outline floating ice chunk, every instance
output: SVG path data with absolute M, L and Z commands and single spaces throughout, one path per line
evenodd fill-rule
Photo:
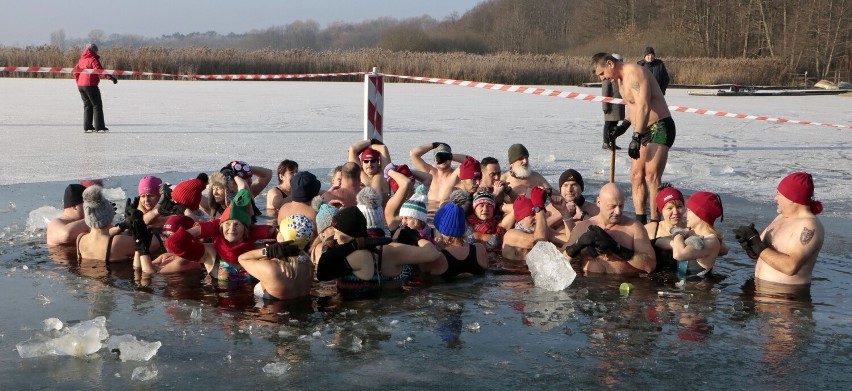
M 46 229 L 46 228 L 50 221 L 62 215 L 62 210 L 52 206 L 43 206 L 30 212 L 27 219 L 25 231 L 32 232 L 42 229 Z
M 78 357 L 82 357 L 96 352 L 101 349 L 102 345 L 99 338 L 99 330 L 96 328 L 89 328 L 82 334 L 73 333 L 64 335 L 52 341 L 57 355 L 66 355 Z
M 125 341 L 118 344 L 119 358 L 124 362 L 127 361 L 148 361 L 154 356 L 162 345 L 160 341 L 153 342 L 137 341 Z
M 144 367 L 138 367 L 134 369 L 131 376 L 131 380 L 145 381 L 150 380 L 154 378 L 158 375 L 158 370 L 154 367 L 150 368 L 142 366 Z
M 48 318 L 43 321 L 43 330 L 46 332 L 53 330 L 61 330 L 63 326 L 63 325 L 62 321 L 57 318 Z
M 362 350 L 363 346 L 363 340 L 357 336 L 353 336 L 352 344 L 350 350 L 353 352 L 357 352 Z
M 290 364 L 281 362 L 277 362 L 273 363 L 266 364 L 263 368 L 263 372 L 273 376 L 282 376 L 286 374 L 290 370 L 292 366 Z
M 576 273 L 571 266 L 568 259 L 558 251 L 555 245 L 549 242 L 538 242 L 526 256 L 526 262 L 530 270 L 535 286 L 550 291 L 559 291 L 569 287 L 576 277 Z
M 479 332 L 481 328 L 479 322 L 473 322 L 469 324 L 465 327 L 471 332 Z
M 30 341 L 18 343 L 15 347 L 21 358 L 30 358 L 46 356 L 55 354 L 55 349 L 54 351 L 52 340 L 47 341 Z
M 98 331 L 98 340 L 104 340 L 108 338 L 109 334 L 106 328 L 106 319 L 103 315 L 90 320 L 81 322 L 73 326 L 67 327 L 66 329 L 69 333 L 74 334 L 82 335 L 86 334 L 90 329 L 94 329 Z
M 111 352 L 119 350 L 119 345 L 123 342 L 132 342 L 137 341 L 135 336 L 128 334 L 117 336 L 111 336 L 107 341 L 107 349 Z

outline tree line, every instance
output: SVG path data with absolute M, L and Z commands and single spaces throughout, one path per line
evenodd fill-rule
M 676 71 L 683 64 L 705 60 L 707 68 L 719 66 L 726 60 L 738 60 L 740 64 L 755 60 L 780 64 L 779 74 L 772 77 L 792 83 L 796 74 L 808 73 L 817 78 L 852 79 L 852 0 L 579 0 L 567 1 L 517 0 L 490 0 L 479 4 L 462 15 L 455 15 L 439 21 L 427 16 L 406 19 L 382 18 L 356 23 L 333 23 L 324 28 L 314 21 L 300 21 L 239 34 L 220 34 L 216 32 L 165 35 L 155 38 L 91 31 L 88 37 L 67 38 L 61 29 L 51 34 L 51 44 L 62 50 L 94 41 L 105 47 L 137 48 L 144 47 L 184 48 L 192 47 L 235 48 L 250 50 L 277 50 L 348 51 L 375 48 L 396 52 L 460 52 L 484 55 L 546 55 L 588 57 L 597 51 L 619 52 L 629 60 L 638 60 L 645 46 L 653 46 L 659 56 Z M 696 76 L 683 77 L 677 72 L 671 72 L 675 83 L 689 84 Z M 726 82 L 745 82 L 739 76 Z

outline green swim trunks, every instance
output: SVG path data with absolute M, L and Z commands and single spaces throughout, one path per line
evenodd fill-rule
M 674 120 L 670 117 L 661 119 L 650 125 L 649 125 L 641 135 L 641 144 L 646 146 L 649 142 L 664 145 L 670 148 L 673 144 L 676 136 L 676 130 Z

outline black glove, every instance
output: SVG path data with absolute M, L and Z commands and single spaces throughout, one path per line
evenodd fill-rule
M 623 135 L 631 125 L 630 121 L 624 120 L 626 121 L 623 121 L 618 125 L 611 128 L 610 127 L 610 131 L 609 136 L 610 140 L 613 140 L 621 135 Z
M 633 257 L 634 253 L 633 249 L 629 249 L 621 245 L 617 242 L 604 230 L 600 226 L 589 226 L 589 230 L 595 232 L 596 236 L 594 247 L 598 251 L 612 254 L 625 261 L 629 261 Z
M 445 143 L 441 142 L 433 142 L 432 145 L 432 149 L 436 149 L 438 146 L 442 145 L 446 145 Z
M 418 246 L 418 243 L 421 238 L 419 232 L 415 229 L 405 227 L 399 229 L 396 241 L 398 243 L 415 246 Z
M 143 221 L 141 211 L 135 209 L 133 221 L 130 229 L 135 240 L 135 250 L 141 255 L 148 255 L 153 236 L 150 230 Z
M 594 243 L 596 239 L 596 233 L 590 230 L 580 236 L 577 242 L 566 249 L 566 253 L 573 258 L 577 256 L 583 249 L 588 247 Z M 588 254 L 592 256 L 597 256 L 596 251 L 595 254 Z
M 184 214 L 185 207 L 174 202 L 171 197 L 171 193 L 172 191 L 170 185 L 166 183 L 160 183 L 160 199 L 157 204 L 157 208 L 160 215 L 165 216 L 179 214 Z
M 638 159 L 640 156 L 640 149 L 641 145 L 640 140 L 640 133 L 634 132 L 630 143 L 628 149 L 628 155 L 633 159 Z
M 140 199 L 139 197 L 135 197 L 131 202 L 130 198 L 127 199 L 124 214 L 124 220 L 116 225 L 120 230 L 122 232 L 130 228 L 134 218 L 133 210 L 138 210 L 138 206 Z
M 740 226 L 732 230 L 734 231 L 735 237 L 750 258 L 754 259 L 758 259 L 761 252 L 767 248 L 762 241 L 759 233 L 755 228 L 754 224 L 752 224 Z
M 109 79 L 114 83 L 112 84 L 117 84 L 118 82 L 117 78 L 116 78 L 112 75 L 108 75 Z
M 381 141 L 375 138 L 373 138 L 370 140 L 370 144 L 373 145 L 383 145 L 385 144 Z
M 287 241 L 273 244 L 263 249 L 264 251 L 264 255 L 270 258 L 273 258 L 281 260 L 287 259 L 287 258 L 292 256 L 296 256 L 300 254 L 301 250 L 297 244 L 291 240 Z
M 230 165 L 227 165 L 220 169 L 220 173 L 221 173 L 225 176 L 227 181 L 229 181 L 233 179 L 236 175 L 235 171 L 231 167 Z

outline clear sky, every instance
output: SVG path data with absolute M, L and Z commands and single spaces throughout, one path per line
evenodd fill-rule
M 275 26 L 285 25 L 297 20 L 315 20 L 324 28 L 328 23 L 339 21 L 350 23 L 387 16 L 403 19 L 416 16 L 429 15 L 440 21 L 456 12 L 461 15 L 485 0 L 234 0 L 212 0 L 196 1 L 176 0 L 120 1 L 0 0 L 0 44 L 8 46 L 23 46 L 49 43 L 51 32 L 64 29 L 67 38 L 84 38 L 94 29 L 101 29 L 107 34 L 134 34 L 149 37 L 158 37 L 165 34 L 216 31 L 223 34 L 238 33 Z

